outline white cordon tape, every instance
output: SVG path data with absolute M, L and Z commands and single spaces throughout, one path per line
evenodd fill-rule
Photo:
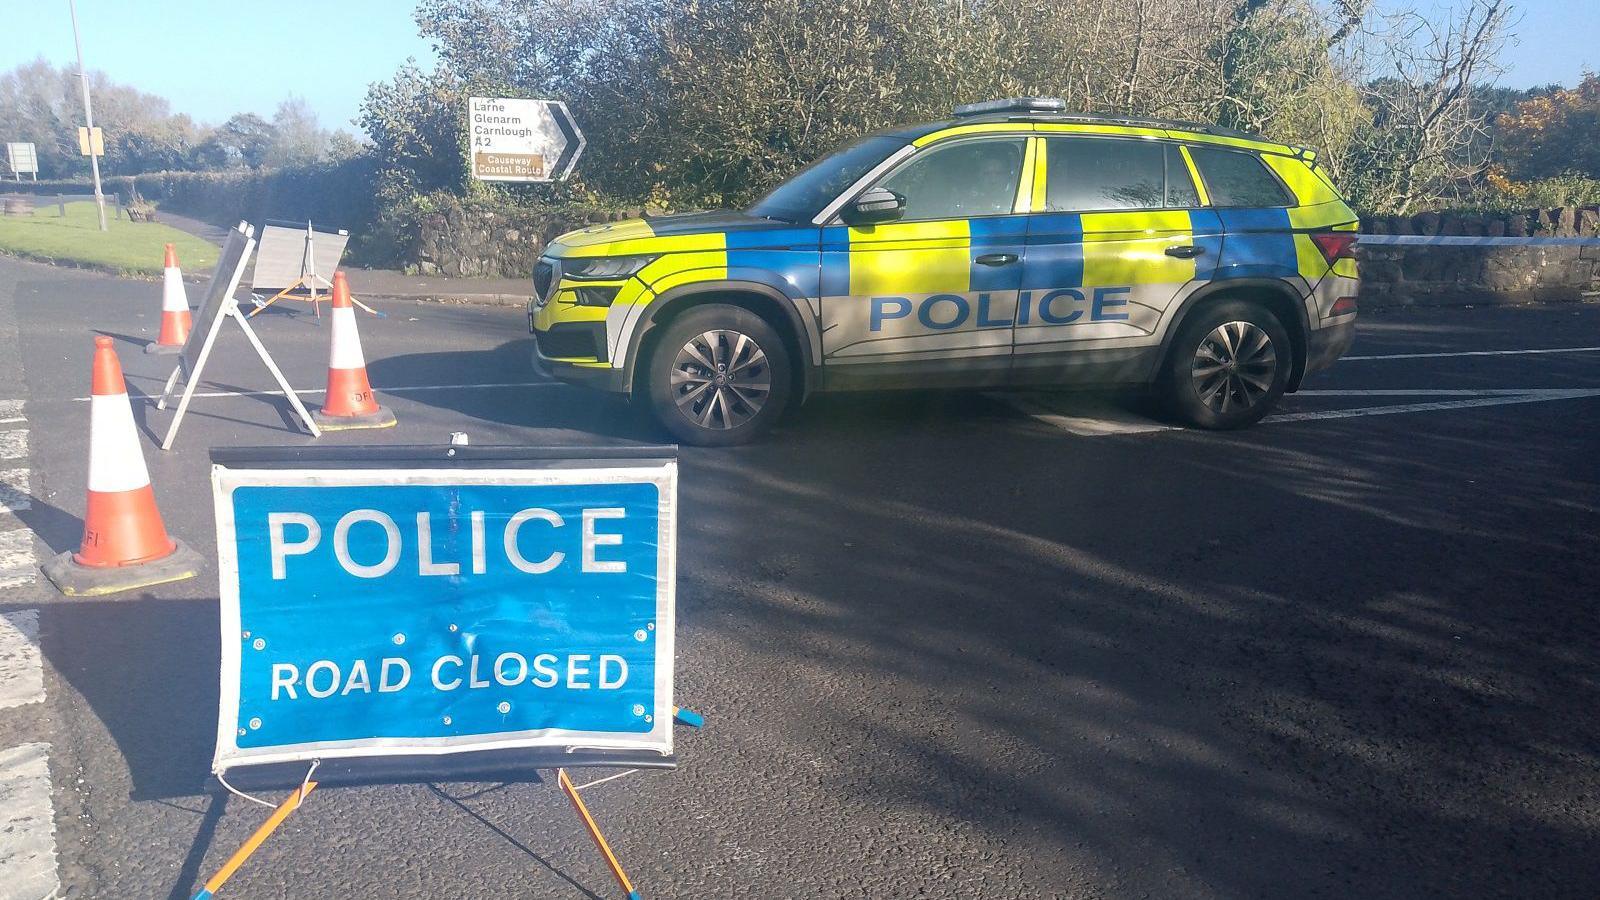
M 1363 234 L 1358 234 L 1357 246 L 1407 245 L 1416 246 L 1461 246 L 1465 247 L 1488 246 L 1590 246 L 1600 247 L 1600 237 L 1507 237 L 1395 235 Z

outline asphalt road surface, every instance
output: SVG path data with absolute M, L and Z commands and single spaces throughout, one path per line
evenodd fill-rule
M 677 695 L 708 718 L 705 731 L 678 733 L 679 770 L 617 780 L 585 794 L 646 898 L 1574 897 L 1600 896 L 1600 426 L 1600 307 L 1429 310 L 1366 316 L 1353 355 L 1256 428 L 1226 435 L 1163 428 L 1107 398 L 908 394 L 817 398 L 758 446 L 683 452 Z M 186 898 L 264 818 L 265 809 L 202 793 L 214 735 L 219 649 L 215 574 L 110 599 L 66 600 L 16 559 L 73 549 L 82 526 L 91 334 L 116 336 L 168 530 L 214 555 L 207 450 L 226 445 L 305 445 L 271 388 L 267 375 L 232 329 L 173 451 L 155 447 L 169 417 L 150 403 L 172 361 L 138 352 L 158 327 L 159 285 L 0 259 L 0 436 L 10 494 L 0 544 L 12 547 L 0 609 L 25 645 L 30 611 L 37 610 L 43 699 L 29 694 L 26 646 L 0 669 L 23 687 L 9 708 L 0 684 L 0 792 L 14 828 L 47 864 L 50 817 L 62 896 Z M 319 790 L 223 892 L 232 897 L 619 897 L 616 887 L 553 783 L 457 784 Z M 661 439 L 615 402 L 531 375 L 523 314 L 514 309 L 379 301 L 386 318 L 359 318 L 373 384 L 401 421 L 393 431 L 325 435 L 322 445 L 433 442 L 463 430 L 477 443 L 615 443 Z M 324 385 L 327 331 L 307 314 L 259 316 L 262 336 L 297 387 Z M 25 776 L 27 752 L 48 758 L 49 790 Z

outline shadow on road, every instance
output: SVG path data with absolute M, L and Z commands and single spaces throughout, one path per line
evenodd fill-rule
M 625 400 L 608 394 L 574 388 L 555 382 L 528 387 L 414 391 L 400 392 L 409 400 L 490 422 L 517 427 L 571 431 L 574 443 L 592 443 L 595 436 L 612 441 L 659 443 L 665 434 L 635 413 Z M 539 381 L 531 368 L 532 342 L 530 337 L 505 342 L 490 350 L 415 353 L 368 360 L 368 377 L 381 397 L 386 389 L 415 385 L 450 385 L 466 383 L 518 383 Z
M 162 600 L 144 592 L 131 592 L 108 599 L 78 599 L 41 606 L 41 647 L 55 669 L 80 694 L 125 759 L 132 782 L 131 795 L 134 800 L 168 799 L 203 793 L 216 736 L 220 656 L 218 599 Z
M 740 696 L 781 698 L 779 755 L 820 759 L 831 807 L 813 814 L 841 834 L 871 825 L 847 811 L 914 809 L 999 844 L 1036 892 L 1081 882 L 1164 896 L 1572 895 L 1600 882 L 1592 802 L 1570 803 L 1600 787 L 1600 725 L 1589 712 L 1600 693 L 1599 626 L 1573 586 L 1595 583 L 1600 544 L 1590 455 L 1574 446 L 1534 461 L 1524 451 L 1543 439 L 1526 431 L 1481 432 L 1470 422 L 1400 440 L 1357 422 L 1263 439 L 1264 432 L 1079 439 L 1024 423 L 1008 441 L 995 441 L 992 420 L 960 398 L 851 398 L 808 409 L 779 439 L 737 450 L 684 452 L 680 613 L 689 660 L 707 660 L 701 680 L 715 716 L 720 686 L 740 684 Z M 1464 472 L 1502 472 L 1496 460 L 1517 458 L 1519 470 L 1463 491 Z

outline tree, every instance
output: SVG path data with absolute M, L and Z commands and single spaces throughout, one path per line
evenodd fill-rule
M 203 168 L 248 167 L 254 169 L 260 168 L 268 161 L 277 135 L 272 125 L 256 114 L 242 113 L 233 116 L 212 132 L 197 149 L 196 157 Z
M 303 98 L 292 95 L 279 105 L 271 121 L 271 143 L 264 155 L 264 164 L 273 167 L 314 162 L 327 156 L 330 138 L 329 132 L 319 127 L 318 118 Z
M 1589 71 L 1575 88 L 1555 90 L 1526 100 L 1498 118 L 1499 145 L 1510 179 L 1526 181 L 1571 173 L 1600 179 L 1600 76 Z
M 617 200 L 687 207 L 740 204 L 841 142 L 896 124 L 945 117 L 957 102 L 1015 95 L 1059 96 L 1076 109 L 1217 122 L 1312 147 L 1370 210 L 1405 209 L 1445 195 L 1480 166 L 1485 110 L 1472 102 L 1478 81 L 1489 74 L 1504 29 L 1506 0 L 1462 0 L 1455 15 L 1429 19 L 1414 13 L 1372 14 L 1368 0 L 750 0 L 423 0 L 416 13 L 420 31 L 434 42 L 440 64 L 431 74 L 410 66 L 370 91 L 363 118 L 391 185 L 536 197 L 539 192 L 471 183 L 464 174 L 465 96 L 478 93 L 566 99 L 590 140 L 579 174 L 588 186 Z
M 427 73 L 410 60 L 390 80 L 371 85 L 358 118 L 372 142 L 380 164 L 378 188 L 381 196 L 391 202 L 416 194 L 439 190 L 464 191 L 467 179 L 464 129 L 467 92 L 461 82 L 444 68 Z

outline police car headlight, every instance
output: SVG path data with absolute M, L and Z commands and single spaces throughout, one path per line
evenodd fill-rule
M 578 260 L 568 260 L 562 273 L 569 278 L 593 280 L 612 280 L 626 278 L 636 274 L 658 257 L 654 255 L 633 256 L 596 257 Z

